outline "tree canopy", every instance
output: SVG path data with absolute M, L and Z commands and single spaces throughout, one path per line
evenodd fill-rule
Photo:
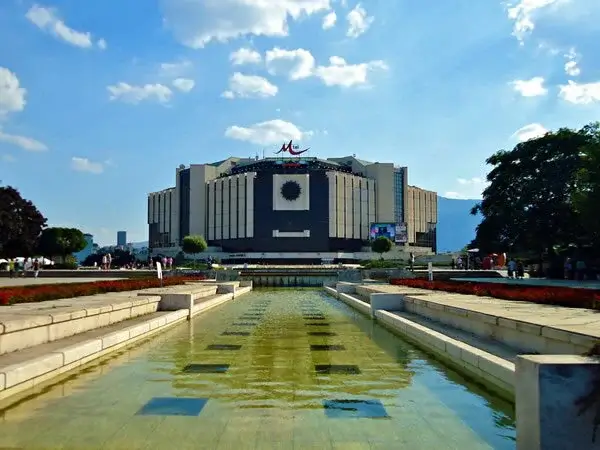
M 84 249 L 87 244 L 83 233 L 79 229 L 71 228 L 52 227 L 44 230 L 39 239 L 38 250 L 42 255 L 49 256 L 58 256 L 65 257 L 70 254 L 78 252 Z
M 473 214 L 481 213 L 483 218 L 471 247 L 478 247 L 485 251 L 534 251 L 540 254 L 558 247 L 571 244 L 582 245 L 593 241 L 597 244 L 599 218 L 593 212 L 600 198 L 600 129 L 598 124 L 590 124 L 579 130 L 563 128 L 538 138 L 517 144 L 512 151 L 501 150 L 487 159 L 486 163 L 492 167 L 487 177 L 489 185 L 484 191 L 482 201 L 472 210 Z
M 203 252 L 207 249 L 207 244 L 203 236 L 197 235 L 188 235 L 183 238 L 182 244 L 182 248 L 183 252 L 191 254 L 195 254 Z
M 29 256 L 33 254 L 35 250 L 39 236 L 46 225 L 46 219 L 35 206 L 31 201 L 25 199 L 20 195 L 19 191 L 12 187 L 8 186 L 4 187 L 0 187 L 0 256 L 8 257 Z
M 392 241 L 388 238 L 384 236 L 380 236 L 371 242 L 371 247 L 372 251 L 377 253 L 382 254 L 390 251 L 393 245 Z

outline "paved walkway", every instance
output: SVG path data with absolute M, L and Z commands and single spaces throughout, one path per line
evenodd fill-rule
M 570 308 L 557 306 L 543 305 L 527 302 L 511 301 L 479 296 L 458 294 L 383 284 L 379 285 L 366 285 L 366 287 L 387 293 L 413 293 L 426 294 L 425 299 L 429 302 L 466 309 L 503 318 L 510 319 L 587 335 L 600 339 L 600 311 L 580 308 Z
M 0 288 L 3 287 L 24 286 L 31 285 L 55 284 L 66 283 L 81 283 L 101 281 L 119 280 L 123 278 L 75 278 L 37 278 L 28 277 L 24 278 L 0 278 Z

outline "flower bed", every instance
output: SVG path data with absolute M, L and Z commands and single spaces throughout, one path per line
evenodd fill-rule
M 7 305 L 19 303 L 39 302 L 58 299 L 85 296 L 113 292 L 131 291 L 136 290 L 159 287 L 161 286 L 160 280 L 156 278 L 147 278 L 145 279 L 132 279 L 78 283 L 47 284 L 13 287 L 0 288 L 0 305 Z M 163 286 L 183 285 L 186 281 L 200 280 L 206 278 L 201 276 L 193 277 L 168 277 L 163 280 Z
M 391 279 L 390 284 L 417 288 L 442 291 L 462 294 L 484 296 L 507 300 L 520 301 L 526 301 L 535 303 L 571 307 L 595 309 L 600 309 L 600 291 L 596 290 L 561 287 L 556 287 L 493 283 L 488 283 L 453 281 L 431 281 L 420 279 Z

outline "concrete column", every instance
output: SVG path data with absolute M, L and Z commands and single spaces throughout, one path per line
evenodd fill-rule
M 600 428 L 596 433 L 596 440 L 592 442 L 594 430 L 594 418 L 600 406 L 597 399 L 587 411 L 581 414 L 578 400 L 589 395 L 594 387 L 600 383 L 600 359 L 568 355 L 522 355 L 516 359 L 516 377 L 517 450 L 600 450 Z
M 400 311 L 404 310 L 404 294 L 376 293 L 370 294 L 370 299 L 371 311 L 372 317 L 375 317 L 375 312 L 378 310 L 396 311 Z

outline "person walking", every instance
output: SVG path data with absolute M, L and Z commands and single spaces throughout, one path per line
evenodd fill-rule
M 40 267 L 40 263 L 38 259 L 35 259 L 33 262 L 33 266 L 34 278 L 38 278 L 39 271 Z
M 524 265 L 522 261 L 518 259 L 516 269 L 516 273 L 517 279 L 523 279 L 524 277 Z
M 513 259 L 515 258 L 511 258 L 508 263 L 507 265 L 508 271 L 508 278 L 512 279 L 515 278 L 516 278 L 517 264 L 517 262 Z
M 581 258 L 579 258 L 576 262 L 575 266 L 577 275 L 576 277 L 578 281 L 582 281 L 585 280 L 586 276 L 587 268 L 585 261 Z

